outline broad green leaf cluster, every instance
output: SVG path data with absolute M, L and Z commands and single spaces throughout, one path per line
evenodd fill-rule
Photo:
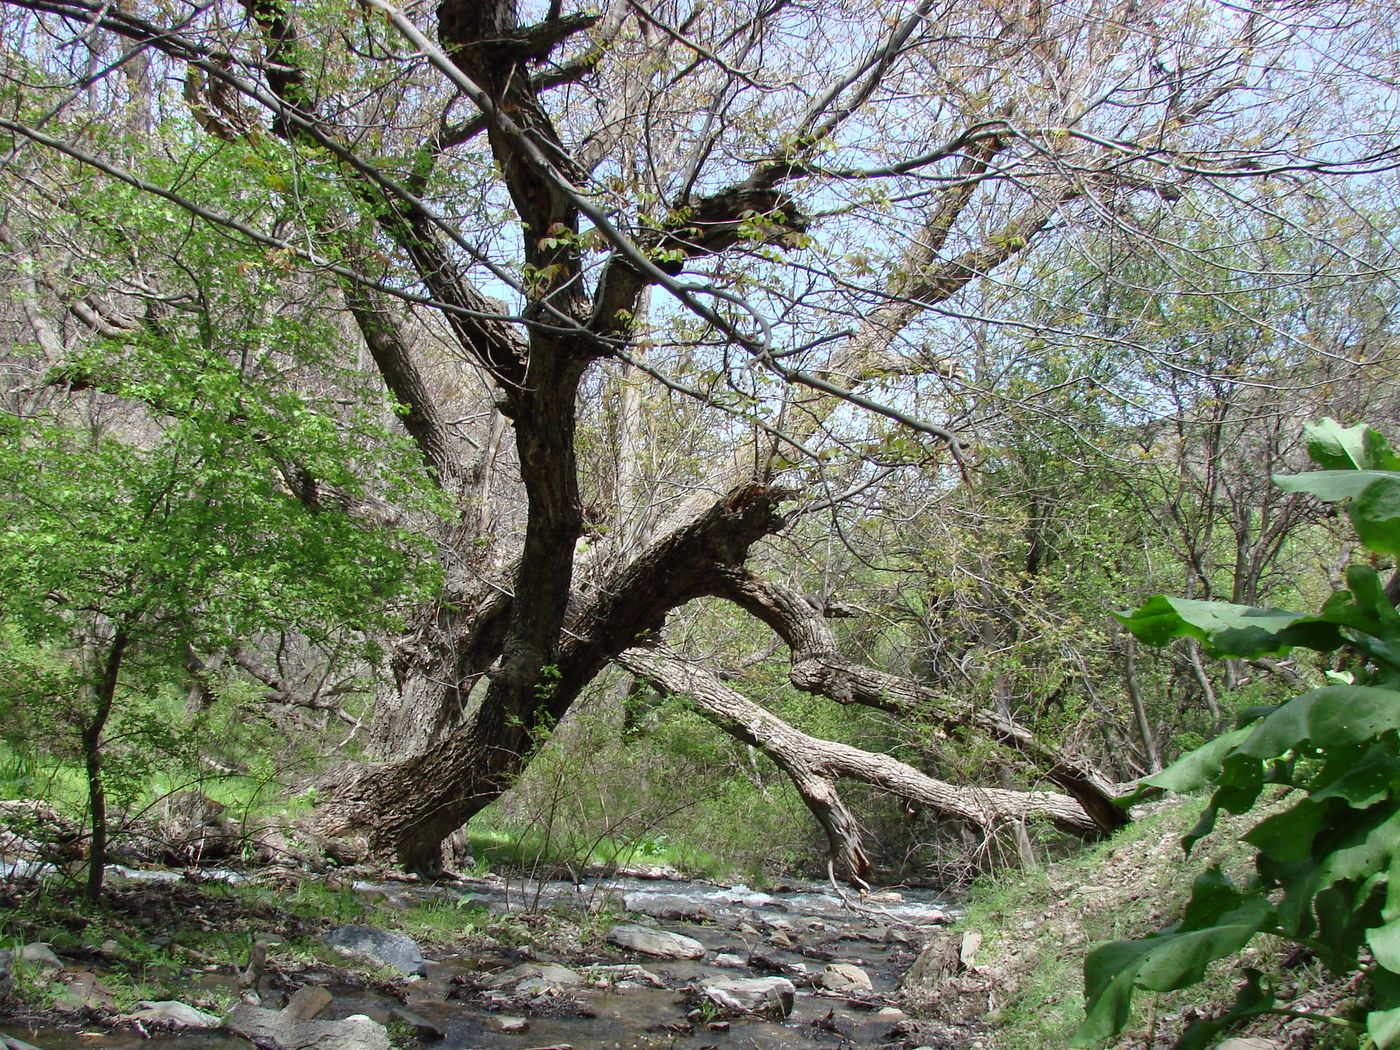
M 1085 966 L 1087 1013 L 1077 1045 L 1095 1045 L 1125 1027 L 1134 990 L 1173 991 L 1200 981 L 1209 963 L 1237 954 L 1260 933 L 1285 938 L 1309 950 L 1334 973 L 1366 972 L 1373 1000 L 1365 1019 L 1317 1018 L 1354 1033 L 1361 1046 L 1400 1047 L 1400 615 L 1373 565 L 1360 563 L 1348 569 L 1347 588 L 1332 595 L 1316 615 L 1156 596 L 1120 620 L 1142 641 L 1159 645 L 1179 636 L 1198 639 L 1216 656 L 1252 658 L 1300 647 L 1334 655 L 1329 684 L 1306 692 L 1279 706 L 1246 712 L 1241 724 L 1143 783 L 1147 787 L 1183 793 L 1209 787 L 1213 793 L 1200 822 L 1183 843 L 1188 850 L 1212 829 L 1219 812 L 1248 813 L 1270 786 L 1288 789 L 1287 808 L 1258 822 L 1243 838 L 1257 850 L 1255 873 L 1239 886 L 1216 868 L 1198 878 L 1184 915 L 1173 927 L 1141 939 L 1109 943 L 1090 953 Z M 1400 460 L 1379 433 L 1363 426 L 1344 428 L 1329 418 L 1308 429 L 1310 455 L 1324 469 L 1275 479 L 1281 487 L 1344 506 L 1361 540 L 1379 563 L 1400 552 Z M 1266 1013 L 1293 1014 L 1278 1004 L 1266 978 L 1250 970 L 1234 1005 L 1220 1017 L 1196 1021 L 1182 1034 L 1178 1047 L 1201 1047 L 1240 1018 Z

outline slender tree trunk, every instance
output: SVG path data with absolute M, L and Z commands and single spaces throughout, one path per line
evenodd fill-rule
M 118 628 L 114 635 L 100 676 L 94 687 L 95 708 L 92 717 L 82 731 L 82 745 L 85 763 L 92 828 L 85 896 L 89 903 L 96 903 L 101 893 L 104 876 L 109 831 L 102 761 L 102 736 L 114 705 L 115 694 L 124 655 L 130 639 L 123 628 Z
M 1136 640 L 1130 636 L 1126 640 L 1124 655 L 1124 670 L 1126 686 L 1145 753 L 1152 773 L 1162 770 L 1162 762 L 1145 704 L 1142 697 L 1137 674 L 1136 661 Z
M 1204 667 L 1199 642 L 1195 639 L 1187 639 L 1188 659 L 1194 676 L 1201 690 L 1203 700 L 1211 716 L 1214 727 L 1218 730 L 1223 726 L 1224 719 L 1214 687 Z

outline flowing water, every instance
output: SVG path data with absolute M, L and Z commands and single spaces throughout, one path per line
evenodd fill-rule
M 542 950 L 534 961 L 557 961 L 582 974 L 586 983 L 512 997 L 480 988 L 484 974 L 520 964 L 530 953 L 481 953 L 465 958 L 443 953 L 429 960 L 427 977 L 408 984 L 404 1006 L 439 1026 L 446 1038 L 431 1044 L 445 1049 L 571 1047 L 575 1050 L 676 1047 L 769 1050 L 790 1047 L 873 1047 L 889 1040 L 898 1015 L 882 1009 L 935 926 L 947 921 L 949 902 L 933 890 L 911 889 L 875 894 L 863 901 L 838 895 L 830 886 L 812 884 L 772 893 L 673 879 L 618 878 L 584 883 L 475 881 L 454 887 L 393 883 L 358 883 L 356 889 L 402 905 L 427 898 L 495 912 L 607 911 L 622 921 L 646 923 L 699 940 L 707 950 L 703 959 L 688 961 L 660 959 L 629 953 L 598 954 L 596 959 L 548 958 Z M 739 978 L 784 975 L 798 987 L 794 1010 L 785 1020 L 719 1016 L 708 1005 L 697 1013 L 696 985 L 713 978 Z M 118 1050 L 248 1050 L 250 1042 L 224 1033 L 167 1035 L 144 1041 L 137 1033 L 29 1031 L 0 1026 L 0 1030 L 47 1050 L 108 1047 Z M 362 1012 L 382 1022 L 400 1001 L 372 989 L 331 987 L 334 997 L 324 1017 L 339 1018 Z M 839 995 L 823 990 L 820 978 L 828 962 L 858 966 L 870 977 L 871 991 Z M 627 962 L 641 966 L 665 986 L 659 989 L 613 978 L 602 967 Z M 525 1031 L 509 1034 L 498 1030 L 504 1016 L 525 1018 Z M 330 977 L 311 972 L 306 980 L 323 984 Z

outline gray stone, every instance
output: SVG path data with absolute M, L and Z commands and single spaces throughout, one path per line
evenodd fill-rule
M 747 960 L 743 957 L 727 953 L 721 953 L 712 960 L 713 965 L 721 968 L 740 969 L 747 968 Z
M 251 1041 L 269 1042 L 281 1050 L 392 1050 L 385 1027 L 362 1015 L 354 1015 L 343 1020 L 300 1020 L 281 1011 L 274 1011 L 247 1005 L 239 1005 L 229 1016 L 227 1026 L 230 1031 Z
M 19 1039 L 15 1037 L 0 1033 L 0 1050 L 41 1050 L 34 1045 Z
M 685 896 L 674 894 L 656 894 L 633 893 L 624 895 L 623 902 L 627 911 L 664 920 L 683 920 L 696 921 L 709 919 L 712 913 L 703 905 Z
M 1234 1037 L 1226 1040 L 1219 1045 L 1218 1050 L 1283 1050 L 1283 1045 L 1275 1041 L 1256 1037 Z
M 791 1013 L 795 1000 L 795 986 L 788 979 L 781 977 L 763 977 L 742 979 L 718 978 L 707 980 L 702 987 L 702 992 L 709 1000 L 722 1008 L 735 1013 L 758 1013 L 771 1016 L 786 1017 Z
M 66 972 L 62 977 L 63 984 L 59 989 L 53 1005 L 56 1010 L 67 1013 L 77 1013 L 87 1010 L 110 1012 L 116 1008 L 113 992 L 92 973 L 87 971 Z
M 591 967 L 590 970 L 601 978 L 604 985 L 611 983 L 615 986 L 627 985 L 633 987 L 647 986 L 664 990 L 666 984 L 660 977 L 640 966 L 629 964 L 623 965 L 603 965 Z
M 12 993 L 14 980 L 13 971 L 13 953 L 9 950 L 0 950 L 0 1004 L 4 1003 Z
M 959 949 L 959 962 L 964 969 L 970 970 L 974 968 L 975 957 L 983 942 L 984 936 L 980 930 L 966 930 L 962 936 Z
M 883 1007 L 874 1013 L 874 1019 L 879 1022 L 883 1023 L 894 1024 L 903 1021 L 907 1018 L 907 1014 L 902 1010 L 895 1007 Z
M 293 994 L 282 1011 L 285 1017 L 297 1020 L 313 1020 L 334 1000 L 332 994 L 324 988 L 305 984 Z
M 446 1034 L 442 1028 L 426 1018 L 403 1007 L 393 1007 L 389 1013 L 389 1028 L 400 1026 L 407 1029 L 420 1041 L 438 1041 L 444 1039 Z
M 496 1016 L 488 1019 L 487 1024 L 497 1031 L 506 1034 L 517 1034 L 525 1032 L 528 1027 L 528 1022 L 524 1017 L 508 1016 Z
M 34 942 L 23 946 L 20 950 L 20 959 L 26 963 L 41 970 L 52 971 L 60 971 L 64 969 L 64 963 L 52 950 L 49 944 L 42 942 Z
M 495 975 L 485 982 L 485 986 L 492 989 L 503 989 L 520 985 L 528 981 L 538 981 L 543 986 L 569 987 L 585 984 L 584 977 L 575 971 L 561 965 L 550 963 L 525 963 Z
M 138 1003 L 138 1010 L 124 1019 L 146 1022 L 165 1023 L 177 1027 L 204 1028 L 219 1028 L 223 1023 L 221 1018 L 177 1001 L 142 1001 Z
M 706 950 L 700 942 L 682 935 L 633 924 L 621 924 L 611 927 L 604 936 L 608 942 L 630 950 L 657 957 L 679 959 L 698 959 L 703 957 Z
M 354 924 L 347 924 L 333 929 L 323 936 L 323 941 L 334 948 L 365 957 L 405 974 L 426 975 L 425 961 L 420 948 L 412 939 L 403 935 L 389 933 L 372 927 Z
M 821 977 L 821 986 L 827 990 L 843 994 L 863 994 L 873 991 L 873 985 L 868 975 L 860 967 L 848 964 L 834 963 L 826 966 Z

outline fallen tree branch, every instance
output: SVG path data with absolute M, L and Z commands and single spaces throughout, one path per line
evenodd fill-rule
M 788 644 L 791 654 L 790 680 L 796 688 L 843 703 L 870 707 L 912 718 L 933 719 L 947 728 L 970 727 L 1015 750 L 1033 764 L 1045 777 L 1076 800 L 1101 831 L 1111 831 L 1128 823 L 1126 812 L 1112 801 L 1118 790 L 1082 759 L 1067 755 L 993 709 L 972 707 L 910 680 L 846 660 L 840 653 L 823 611 L 798 592 L 762 578 L 742 567 L 722 572 L 724 583 L 719 593 L 770 626 Z
M 901 798 L 921 804 L 938 815 L 972 824 L 988 833 L 1005 824 L 1041 817 L 1071 833 L 1084 837 L 1098 832 L 1097 825 L 1073 798 L 1050 792 L 961 787 L 930 777 L 893 757 L 806 735 L 732 689 L 706 670 L 660 650 L 628 649 L 613 661 L 663 692 L 689 697 L 698 713 L 733 736 L 763 752 L 783 770 L 826 833 L 833 859 L 854 885 L 865 887 L 873 870 L 862 842 L 859 825 L 843 804 L 835 788 L 839 780 L 850 779 L 884 789 Z

